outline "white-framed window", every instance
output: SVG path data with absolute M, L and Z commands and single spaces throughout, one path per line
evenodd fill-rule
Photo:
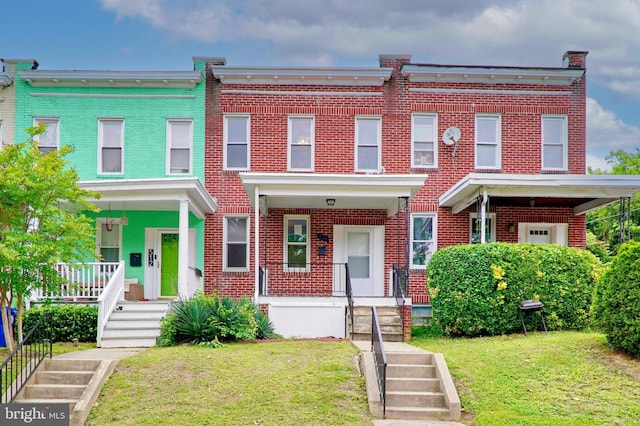
M 124 120 L 115 118 L 99 119 L 99 123 L 98 173 L 103 174 L 120 174 L 124 173 Z
M 567 116 L 563 115 L 546 115 L 542 117 L 542 170 L 568 170 L 568 131 Z
M 42 134 L 35 136 L 34 140 L 38 142 L 38 147 L 44 156 L 45 155 L 50 152 L 57 150 L 59 147 L 59 118 L 55 117 L 34 117 L 34 126 L 44 122 L 46 128 L 46 132 Z
M 498 114 L 477 114 L 475 118 L 475 167 L 481 169 L 501 169 L 501 116 Z
M 428 168 L 437 167 L 437 114 L 417 113 L 412 114 L 412 167 L 417 168 Z
M 117 262 L 121 260 L 122 234 L 121 230 L 122 228 L 121 219 L 103 218 L 97 218 L 96 221 L 97 230 L 96 235 L 96 242 L 97 244 L 96 251 L 100 256 L 100 261 L 105 262 Z
M 437 248 L 437 217 L 436 213 L 413 213 L 411 216 L 411 268 L 418 269 L 425 269 L 432 255 Z
M 355 171 L 379 171 L 381 168 L 381 117 L 356 117 L 355 126 Z
M 470 244 L 476 244 L 481 242 L 481 221 L 479 213 L 472 212 L 470 215 L 470 224 L 469 228 L 470 232 Z M 485 231 L 485 242 L 496 242 L 496 213 L 486 213 L 485 222 L 486 226 Z
M 247 115 L 225 115 L 224 120 L 224 169 L 231 170 L 248 170 L 250 167 L 250 117 Z
M 314 150 L 315 124 L 314 117 L 304 117 L 290 116 L 288 122 L 288 169 L 294 171 L 313 171 L 314 167 Z
M 224 246 L 223 255 L 223 269 L 226 271 L 248 271 L 249 259 L 249 216 L 224 216 L 223 241 Z
M 291 215 L 284 216 L 284 262 L 285 272 L 292 272 L 307 271 L 310 260 L 310 239 L 309 224 L 310 220 L 309 216 Z
M 188 174 L 192 173 L 192 155 L 193 133 L 193 121 L 189 119 L 168 119 L 166 128 L 167 140 L 167 174 Z

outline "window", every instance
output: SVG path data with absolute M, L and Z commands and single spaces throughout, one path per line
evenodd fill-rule
M 568 166 L 568 153 L 567 116 L 542 116 L 542 168 L 545 170 L 567 170 Z
M 244 170 L 249 169 L 249 156 L 250 148 L 249 144 L 250 138 L 250 120 L 248 116 L 224 116 L 224 168 L 229 169 Z
M 97 218 L 96 223 L 98 228 L 96 241 L 99 243 L 96 251 L 100 254 L 100 260 L 103 262 L 119 262 L 121 258 L 120 248 L 121 250 L 121 225 L 119 219 L 115 219 Z
M 288 170 L 302 170 L 309 171 L 313 170 L 314 164 L 314 117 L 289 117 L 288 136 L 289 141 L 288 166 Z
M 295 271 L 306 270 L 310 261 L 309 254 L 309 216 L 285 216 L 285 234 L 285 254 L 285 271 Z
M 380 149 L 381 141 L 381 118 L 361 117 L 356 119 L 355 140 L 356 138 L 356 171 L 379 171 L 381 167 Z
M 481 243 L 481 222 L 479 214 L 475 213 L 470 213 L 470 243 L 472 244 Z M 485 219 L 486 226 L 485 231 L 485 242 L 495 242 L 496 240 L 495 232 L 496 220 L 496 213 L 487 213 Z
M 224 218 L 224 229 L 223 234 L 224 246 L 223 259 L 224 269 L 230 271 L 248 271 L 249 257 L 248 245 L 249 239 L 249 217 L 234 217 L 230 216 Z
M 45 155 L 50 152 L 58 149 L 59 145 L 59 118 L 34 118 L 34 126 L 44 122 L 46 128 L 46 132 L 35 137 L 34 140 L 38 142 L 38 147 L 44 156 Z
M 123 173 L 124 129 L 124 120 L 120 119 L 99 119 L 99 157 L 98 161 L 99 167 L 98 173 Z
M 191 153 L 193 136 L 192 130 L 193 124 L 191 120 L 179 120 L 167 120 L 167 152 L 168 156 L 167 160 L 168 174 L 187 174 L 191 173 L 192 161 Z
M 484 115 L 478 114 L 476 117 L 475 138 L 476 136 L 475 153 L 475 167 L 485 169 L 501 169 L 501 115 Z
M 436 250 L 436 213 L 420 213 L 411 215 L 411 267 L 418 269 L 425 269 L 428 262 L 431 256 Z
M 414 114 L 412 118 L 412 167 L 423 168 L 437 166 L 437 115 L 433 114 Z

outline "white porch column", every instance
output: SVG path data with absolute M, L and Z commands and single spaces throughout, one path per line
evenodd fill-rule
M 259 185 L 256 185 L 254 194 L 255 200 L 254 207 L 254 251 L 253 249 L 254 257 L 255 288 L 254 291 L 254 303 L 258 304 L 259 294 L 259 281 L 260 277 L 259 268 L 259 261 L 260 255 L 259 251 L 260 243 L 259 233 L 260 225 L 260 198 Z
M 191 296 L 188 292 L 188 258 L 189 236 L 189 202 L 186 200 L 180 200 L 179 209 L 179 229 L 178 274 L 178 293 L 180 297 L 187 297 Z

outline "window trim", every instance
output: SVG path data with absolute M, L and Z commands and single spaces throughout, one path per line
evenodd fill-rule
M 166 121 L 166 175 L 189 175 L 193 174 L 193 119 L 187 118 L 168 118 Z M 189 129 L 189 148 L 174 148 L 183 150 L 188 149 L 189 153 L 189 170 L 186 172 L 171 172 L 172 149 L 174 149 L 172 145 L 173 139 L 173 123 L 186 123 L 190 124 Z
M 251 156 L 251 116 L 247 114 L 224 114 L 223 119 L 223 170 L 231 170 L 246 171 L 250 170 Z M 246 132 L 247 138 L 246 143 L 231 143 L 231 145 L 247 145 L 246 167 L 228 167 L 228 146 L 230 145 L 228 141 L 228 118 L 246 118 Z
M 491 224 L 493 225 L 489 230 L 489 239 L 485 242 L 496 242 L 496 221 L 497 213 L 486 213 L 486 218 L 484 219 L 489 219 Z M 469 244 L 480 244 L 481 241 L 473 242 L 473 220 L 475 219 L 479 221 L 479 213 L 475 212 L 469 212 Z
M 541 118 L 541 169 L 547 171 L 568 171 L 568 116 L 564 114 L 544 114 Z M 563 132 L 562 149 L 562 161 L 563 163 L 561 167 L 545 167 L 545 146 L 549 145 L 558 146 L 557 142 L 552 144 L 545 143 L 544 136 L 544 127 L 546 119 L 553 120 L 561 120 L 563 125 L 562 128 Z
M 222 262 L 223 260 L 222 269 L 226 272 L 248 272 L 250 263 L 250 215 L 225 215 L 223 218 L 223 253 Z M 246 220 L 246 224 L 245 243 L 246 244 L 245 267 L 228 267 L 228 252 L 227 247 L 229 243 L 228 238 L 228 218 L 240 218 Z
M 354 168 L 355 172 L 380 172 L 382 168 L 382 117 L 373 115 L 369 116 L 356 116 L 354 123 Z M 377 153 L 377 168 L 373 169 L 362 169 L 358 167 L 358 154 L 360 145 L 359 142 L 359 128 L 358 124 L 359 120 L 368 120 L 377 122 L 377 139 L 376 143 Z M 373 145 L 361 145 L 364 146 L 375 146 Z
M 33 125 L 35 126 L 41 123 L 56 122 L 57 124 L 55 139 L 56 139 L 55 144 L 55 150 L 59 150 L 60 146 L 60 118 L 56 116 L 33 116 Z M 40 147 L 40 134 L 33 137 L 34 141 L 38 142 L 38 147 Z M 48 145 L 46 147 L 51 148 L 54 146 Z
M 425 270 L 429 262 L 430 256 L 425 261 L 424 265 L 413 264 L 413 254 L 414 252 L 413 247 L 415 242 L 413 228 L 414 230 L 414 222 L 415 218 L 423 217 L 427 217 L 432 218 L 432 236 L 431 240 L 432 248 L 431 255 L 437 251 L 437 222 L 438 216 L 437 212 L 412 212 L 410 220 L 410 247 L 409 251 L 410 261 L 410 269 L 419 270 Z M 429 242 L 428 239 L 424 241 Z
M 495 113 L 479 113 L 475 115 L 475 121 L 474 136 L 475 140 L 474 147 L 474 165 L 475 169 L 490 170 L 502 170 L 502 115 Z M 478 142 L 478 119 L 494 119 L 496 123 L 496 138 L 495 142 Z M 480 166 L 478 163 L 478 145 L 491 146 L 495 146 L 496 150 L 494 159 L 495 165 L 493 166 Z
M 292 115 L 288 117 L 288 132 L 287 155 L 287 171 L 314 171 L 315 165 L 315 117 L 307 115 Z M 306 168 L 296 168 L 292 167 L 292 147 L 294 146 L 292 138 L 292 120 L 301 119 L 310 120 L 310 139 L 309 143 L 311 150 L 310 167 Z M 295 144 L 296 147 L 302 144 Z
M 438 113 L 420 112 L 413 112 L 411 122 L 411 167 L 418 169 L 432 169 L 438 167 Z M 434 147 L 433 152 L 433 165 L 420 165 L 415 163 L 415 153 L 416 151 L 415 146 L 416 142 L 415 135 L 415 126 L 416 128 L 415 119 L 416 117 L 425 118 L 433 118 L 434 122 L 433 127 L 433 143 Z
M 100 250 L 102 247 L 102 226 L 107 223 L 107 219 L 111 219 L 114 225 L 119 225 L 118 246 L 118 261 L 123 260 L 123 247 L 122 243 L 123 237 L 123 228 L 124 222 L 119 218 L 113 218 L 99 217 L 95 219 L 96 229 L 96 253 L 100 255 Z M 95 259 L 102 262 L 102 260 Z
M 311 233 L 310 229 L 311 221 L 309 215 L 284 215 L 283 244 L 283 264 L 284 272 L 309 272 L 310 256 L 311 244 L 310 246 L 311 236 L 310 238 Z M 288 222 L 293 219 L 294 220 L 298 220 L 302 219 L 306 221 L 307 236 L 307 240 L 304 244 L 300 243 L 292 243 L 288 241 Z M 288 249 L 290 244 L 295 245 L 306 246 L 306 255 L 305 266 L 304 268 L 296 267 L 289 267 L 288 254 Z
M 125 135 L 125 120 L 121 117 L 100 117 L 98 120 L 98 160 L 97 171 L 98 175 L 123 175 L 125 171 L 124 157 L 125 143 L 124 137 Z M 107 172 L 103 171 L 103 140 L 104 134 L 103 127 L 105 122 L 121 122 L 121 127 L 120 132 L 121 144 L 120 148 L 121 152 L 120 158 L 121 166 L 121 170 L 118 172 Z

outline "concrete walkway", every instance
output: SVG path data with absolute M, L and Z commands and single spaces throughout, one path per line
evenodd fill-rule
M 101 348 L 92 349 L 69 352 L 55 356 L 54 358 L 69 359 L 94 360 L 119 360 L 136 354 L 147 349 L 145 348 L 125 348 L 121 349 Z

